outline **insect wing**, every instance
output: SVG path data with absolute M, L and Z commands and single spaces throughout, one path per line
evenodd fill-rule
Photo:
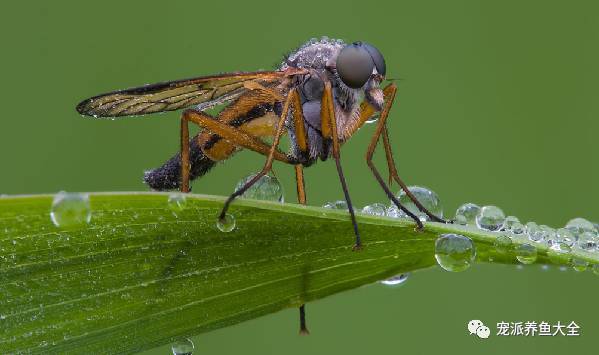
M 152 84 L 134 88 L 116 91 L 96 96 L 85 100 L 77 105 L 76 110 L 81 114 L 96 117 L 115 117 L 139 115 L 176 110 L 196 105 L 200 105 L 204 109 L 235 99 L 246 90 L 246 86 L 252 82 L 257 82 L 264 86 L 280 81 L 288 74 L 283 71 L 263 71 L 265 72 L 241 73 L 232 73 Z

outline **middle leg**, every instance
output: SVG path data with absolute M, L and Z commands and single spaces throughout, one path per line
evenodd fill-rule
M 306 203 L 306 199 L 305 186 L 304 181 L 303 168 L 301 164 L 297 164 L 295 167 L 296 178 L 298 201 L 300 204 L 305 205 Z M 305 304 L 302 304 L 299 308 L 300 329 L 299 331 L 300 335 L 309 335 L 309 330 L 307 329 L 306 320 Z
M 219 220 L 223 221 L 226 215 L 228 208 L 235 198 L 242 195 L 261 178 L 267 174 L 271 170 L 273 161 L 275 158 L 275 154 L 279 152 L 278 147 L 280 140 L 285 128 L 285 121 L 287 117 L 294 93 L 296 89 L 291 89 L 286 99 L 285 99 L 281 115 L 278 121 L 276 131 L 265 163 L 261 171 L 248 181 L 240 188 L 232 193 L 226 201 L 219 216 Z M 287 158 L 286 162 L 291 162 Z

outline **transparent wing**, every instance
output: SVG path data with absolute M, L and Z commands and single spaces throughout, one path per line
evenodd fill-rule
M 77 105 L 76 110 L 81 114 L 98 118 L 103 117 L 116 117 L 148 114 L 152 113 L 176 110 L 200 104 L 202 108 L 207 108 L 215 105 L 233 100 L 246 90 L 246 85 L 253 81 L 263 84 L 275 83 L 291 73 L 284 71 L 265 71 L 263 72 L 241 73 L 231 73 L 152 84 L 134 88 L 116 91 L 96 96 L 85 100 Z

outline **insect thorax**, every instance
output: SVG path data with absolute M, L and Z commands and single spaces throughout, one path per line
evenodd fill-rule
M 338 132 L 342 132 L 359 114 L 359 101 L 361 97 L 361 90 L 351 89 L 342 83 L 334 68 L 334 63 L 341 49 L 347 44 L 343 41 L 324 37 L 320 39 L 312 39 L 301 46 L 287 56 L 279 68 L 284 70 L 290 67 L 307 69 L 311 72 L 299 78 L 296 87 L 300 93 L 305 123 L 305 128 L 308 135 L 309 149 L 309 160 L 313 161 L 318 158 L 325 159 L 329 156 L 329 149 L 323 141 L 321 135 L 320 104 L 324 86 L 323 78 L 332 83 Z M 290 154 L 300 159 L 295 141 L 293 119 L 289 115 L 286 124 L 292 144 Z

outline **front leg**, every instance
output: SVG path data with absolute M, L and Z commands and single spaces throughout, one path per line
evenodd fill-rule
M 322 126 L 321 130 L 324 141 L 327 139 L 332 140 L 332 155 L 335 161 L 337 170 L 349 211 L 356 239 L 355 240 L 354 250 L 360 250 L 362 246 L 354 209 L 350 197 L 340 161 L 340 146 L 336 121 L 335 114 L 334 99 L 330 81 L 326 80 L 325 83 L 321 104 L 321 122 Z
M 394 204 L 401 210 L 413 219 L 417 225 L 418 229 L 423 229 L 423 224 L 417 216 L 402 205 L 397 198 L 391 191 L 378 171 L 372 160 L 373 155 L 382 131 L 386 128 L 385 123 L 396 93 L 397 87 L 393 84 L 391 84 L 384 89 L 385 99 L 385 103 L 376 127 L 375 132 L 372 138 L 367 151 L 366 156 L 367 165 L 368 165 L 379 184 Z M 364 118 L 365 121 L 368 118 Z

